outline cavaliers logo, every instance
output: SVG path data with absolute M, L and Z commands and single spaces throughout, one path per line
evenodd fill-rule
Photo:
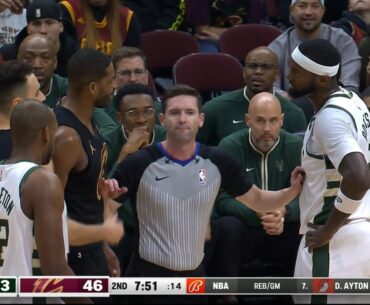
M 49 293 L 54 292 L 58 293 L 63 292 L 64 287 L 62 283 L 63 279 L 47 279 L 41 278 L 36 280 L 33 284 L 33 288 L 32 292 L 37 293 Z

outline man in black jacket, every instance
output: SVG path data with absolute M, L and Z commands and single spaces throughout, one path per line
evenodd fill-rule
M 30 4 L 27 9 L 27 26 L 17 35 L 14 43 L 5 45 L 0 48 L 0 53 L 5 61 L 16 58 L 19 46 L 24 39 L 26 37 L 30 34 L 37 33 L 45 35 L 49 38 L 59 51 L 57 54 L 57 62 L 58 64 L 55 73 L 60 75 L 66 77 L 66 67 L 69 59 L 79 47 L 78 42 L 72 34 L 67 33 L 61 18 L 61 10 L 59 6 L 55 1 L 45 0 L 36 0 Z

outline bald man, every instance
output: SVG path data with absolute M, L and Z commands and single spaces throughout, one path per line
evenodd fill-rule
M 205 121 L 203 126 L 199 131 L 197 139 L 201 142 L 211 145 L 217 145 L 222 138 L 232 133 L 245 128 L 244 119 L 245 108 L 247 110 L 250 99 L 255 95 L 262 92 L 268 92 L 275 95 L 278 99 L 285 115 L 285 119 L 282 127 L 290 132 L 298 132 L 306 129 L 306 120 L 303 111 L 298 107 L 285 99 L 280 95 L 274 92 L 273 85 L 278 76 L 279 68 L 277 56 L 272 51 L 265 47 L 259 47 L 249 52 L 245 59 L 244 78 L 246 87 L 220 96 L 208 102 L 204 105 L 203 110 L 205 114 Z
M 247 171 L 252 178 L 252 180 L 259 188 L 267 190 L 277 190 L 289 186 L 290 182 L 290 173 L 300 162 L 300 153 L 302 146 L 302 139 L 281 129 L 284 118 L 278 98 L 270 93 L 264 92 L 253 96 L 249 104 L 249 109 L 244 121 L 249 128 L 245 128 L 226 137 L 219 143 L 219 147 L 234 156 L 239 162 L 243 170 Z M 298 230 L 299 226 L 299 213 L 298 198 L 294 199 L 289 205 L 278 210 L 265 213 L 256 213 L 222 191 L 218 197 L 215 204 L 217 214 L 221 216 L 236 216 L 244 223 L 245 228 L 242 239 L 245 246 L 242 260 L 246 263 L 259 259 L 265 262 L 273 262 L 286 267 L 281 274 L 273 274 L 280 276 L 293 276 L 295 257 L 299 242 Z M 255 276 L 263 276 L 263 269 L 260 273 Z
M 57 49 L 48 36 L 40 34 L 31 34 L 24 39 L 20 45 L 18 52 L 18 59 L 30 65 L 40 84 L 42 91 L 46 98 L 45 103 L 52 108 L 56 105 L 59 99 L 66 94 L 68 81 L 67 79 L 56 74 L 53 73 L 57 67 Z
M 13 148 L 10 158 L 0 166 L 0 183 L 2 198 L 9 198 L 6 205 L 3 200 L 0 210 L 1 227 L 4 231 L 2 241 L 2 257 L 0 269 L 0 276 L 32 276 L 32 268 L 33 238 L 35 238 L 41 264 L 41 268 L 44 275 L 63 276 L 61 275 L 73 276 L 74 274 L 67 263 L 65 253 L 68 246 L 65 238 L 66 226 L 66 214 L 61 183 L 58 176 L 40 166 L 49 163 L 52 154 L 57 126 L 55 115 L 46 105 L 32 100 L 27 100 L 16 106 L 11 116 L 10 124 L 12 132 Z M 75 301 L 84 302 L 83 298 Z

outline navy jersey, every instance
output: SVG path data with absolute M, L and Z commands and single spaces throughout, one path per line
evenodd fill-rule
M 80 172 L 70 171 L 64 193 L 67 206 L 68 216 L 73 219 L 88 224 L 94 224 L 103 222 L 103 202 L 98 187 L 98 183 L 100 179 L 104 174 L 105 163 L 107 158 L 107 153 L 103 139 L 93 121 L 94 131 L 93 135 L 89 130 L 71 111 L 64 107 L 60 106 L 56 106 L 54 110 L 57 120 L 59 126 L 67 126 L 74 129 L 79 135 L 85 152 L 88 159 L 88 163 L 85 169 Z

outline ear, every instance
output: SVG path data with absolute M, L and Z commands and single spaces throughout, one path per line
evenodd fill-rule
M 281 115 L 281 119 L 280 126 L 281 128 L 284 122 L 284 119 L 285 115 L 283 112 Z
M 58 62 L 57 60 L 57 56 L 54 56 L 53 61 L 54 59 L 53 68 L 55 70 L 56 70 Z
M 245 115 L 245 124 L 249 127 L 250 127 L 249 123 L 250 119 L 250 117 L 247 112 Z
M 60 21 L 59 24 L 59 31 L 61 34 L 64 30 L 64 26 L 63 22 Z
M 14 98 L 11 102 L 12 109 L 14 109 L 17 105 L 23 101 L 23 98 L 19 97 L 15 97 L 17 98 Z
M 43 128 L 41 132 L 42 132 L 42 138 L 44 143 L 48 143 L 50 140 L 50 131 L 48 126 L 44 128 Z
M 98 89 L 98 84 L 95 82 L 90 82 L 88 86 L 88 89 L 90 94 L 95 95 Z
M 164 126 L 165 115 L 163 113 L 159 113 L 159 120 L 162 126 Z
M 199 127 L 202 127 L 204 125 L 205 115 L 203 112 L 201 114 L 200 112 L 199 119 Z
M 123 114 L 122 116 L 121 112 L 117 111 L 115 113 L 116 121 L 121 124 L 123 124 Z

